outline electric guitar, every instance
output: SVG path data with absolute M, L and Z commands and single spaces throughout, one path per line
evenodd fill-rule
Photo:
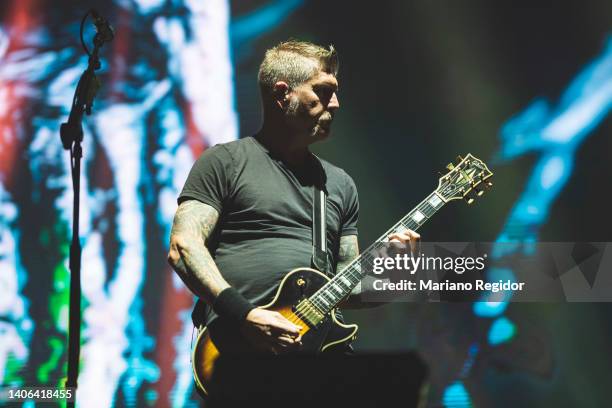
M 438 187 L 411 211 L 347 266 L 332 278 L 316 270 L 309 268 L 297 268 L 286 274 L 277 289 L 274 299 L 268 304 L 260 307 L 278 312 L 286 318 L 302 328 L 301 332 L 303 344 L 299 352 L 310 353 L 318 353 L 349 343 L 355 339 L 358 326 L 354 324 L 344 324 L 338 321 L 335 314 L 335 309 L 351 292 L 364 276 L 360 266 L 362 262 L 372 262 L 368 257 L 387 241 L 390 234 L 408 229 L 417 230 L 442 207 L 448 202 L 463 199 L 470 204 L 492 185 L 490 179 L 493 175 L 484 162 L 469 154 L 464 158 L 458 156 L 458 163 L 447 165 L 448 172 L 439 178 Z M 199 332 L 192 356 L 192 368 L 198 391 L 205 394 L 213 374 L 215 362 L 221 353 L 242 352 L 254 351 L 253 347 L 242 337 L 239 328 L 218 318 L 208 327 L 203 327 Z

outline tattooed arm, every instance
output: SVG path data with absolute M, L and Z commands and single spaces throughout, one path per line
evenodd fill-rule
M 359 254 L 357 235 L 349 235 L 347 236 L 342 236 L 340 240 L 339 259 L 336 270 L 339 272 L 351 263 Z M 386 302 L 362 302 L 361 299 L 362 290 L 360 282 L 353 290 L 340 306 L 344 308 L 367 308 L 380 306 Z M 413 254 L 420 240 L 420 234 L 408 229 L 400 233 L 394 233 L 388 236 L 389 242 L 397 242 L 409 245 Z M 367 276 L 363 279 L 372 279 Z
M 206 245 L 209 237 L 216 225 L 219 217 L 218 211 L 212 207 L 196 200 L 189 200 L 181 202 L 175 216 L 171 233 L 170 246 L 168 261 L 185 284 L 194 294 L 211 304 L 220 292 L 230 286 L 222 276 L 213 259 Z
M 358 237 L 355 235 L 348 235 L 340 237 L 340 246 L 338 254 L 338 261 L 336 271 L 339 272 L 349 265 L 353 260 L 359 256 Z M 360 298 L 361 288 L 360 282 L 353 290 L 349 296 L 345 299 L 341 305 L 342 308 L 362 308 L 370 306 L 376 306 L 379 304 L 366 304 L 362 303 Z
M 358 240 L 357 235 L 349 235 L 340 237 L 340 246 L 338 256 L 338 261 L 336 269 L 338 273 L 339 272 L 349 265 L 359 255 Z
M 211 306 L 219 294 L 230 286 L 221 274 L 206 246 L 209 237 L 216 225 L 220 214 L 212 207 L 195 200 L 189 200 L 181 203 L 175 216 L 171 234 L 170 250 L 168 256 L 168 261 L 189 289 L 197 296 L 205 300 Z M 243 335 L 257 347 L 277 353 L 290 348 L 299 347 L 301 343 L 300 328 L 288 320 L 278 312 L 259 308 L 251 309 L 241 327 Z

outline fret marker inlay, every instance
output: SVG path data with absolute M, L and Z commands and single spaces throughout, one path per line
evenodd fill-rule
M 437 194 L 434 193 L 428 201 L 431 206 L 435 208 L 436 208 L 442 204 L 442 201 Z
M 413 220 L 418 223 L 420 223 L 425 217 L 425 215 L 421 212 L 419 210 L 415 210 L 414 214 L 412 216 Z
M 351 285 L 351 282 L 346 278 L 344 276 L 340 276 L 339 279 L 342 280 L 343 283 L 348 287 L 352 286 Z

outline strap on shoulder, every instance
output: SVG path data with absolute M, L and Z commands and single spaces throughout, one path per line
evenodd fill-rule
M 315 183 L 313 190 L 313 204 L 312 208 L 313 212 L 312 216 L 313 224 L 312 233 L 313 231 L 312 240 L 313 247 L 312 250 L 312 267 L 327 274 L 329 271 L 329 265 L 327 253 L 326 224 L 327 200 L 327 193 Z

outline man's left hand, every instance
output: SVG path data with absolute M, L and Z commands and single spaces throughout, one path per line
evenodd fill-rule
M 400 233 L 393 233 L 388 236 L 389 242 L 398 242 L 404 244 L 409 243 L 411 251 L 414 254 L 418 247 L 421 237 L 418 233 L 412 230 L 408 229 Z

